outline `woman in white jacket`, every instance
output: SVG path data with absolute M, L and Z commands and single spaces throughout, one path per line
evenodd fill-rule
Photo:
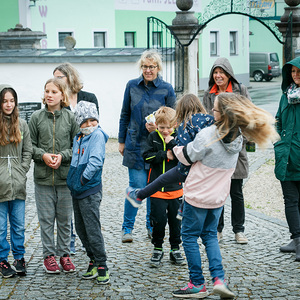
M 186 165 L 192 165 L 184 186 L 185 202 L 183 211 L 182 230 L 183 245 L 188 263 L 190 278 L 188 285 L 172 293 L 174 297 L 196 297 L 203 298 L 209 294 L 206 289 L 205 282 L 202 272 L 201 259 L 197 240 L 200 236 L 204 244 L 209 262 L 209 269 L 214 283 L 213 293 L 225 297 L 233 298 L 234 294 L 227 286 L 224 279 L 225 275 L 222 264 L 222 259 L 217 238 L 217 225 L 224 204 L 230 190 L 231 177 L 234 172 L 243 141 L 242 135 L 262 146 L 269 140 L 275 140 L 278 136 L 273 126 L 274 118 L 268 113 L 254 105 L 250 100 L 243 96 L 231 93 L 221 93 L 216 98 L 213 109 L 215 124 L 207 128 L 202 129 L 196 136 L 195 140 L 183 147 L 172 148 L 179 161 Z

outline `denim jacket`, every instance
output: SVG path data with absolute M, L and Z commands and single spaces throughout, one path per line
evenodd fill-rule
M 142 156 L 147 140 L 147 138 L 149 133 L 145 126 L 146 121 L 145 117 L 155 111 L 161 106 L 175 107 L 176 96 L 172 86 L 166 82 L 159 76 L 152 82 L 150 82 L 146 86 L 142 74 L 139 78 L 131 80 L 128 82 L 125 90 L 122 109 L 119 124 L 119 132 L 118 139 L 119 143 L 125 143 L 124 155 L 123 160 L 123 165 L 129 168 L 138 169 L 145 169 L 145 163 Z

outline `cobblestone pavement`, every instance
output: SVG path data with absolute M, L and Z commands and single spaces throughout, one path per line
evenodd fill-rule
M 77 268 L 77 273 L 69 274 L 50 275 L 45 273 L 42 267 L 43 261 L 39 227 L 34 200 L 34 187 L 31 168 L 28 178 L 28 198 L 26 202 L 26 251 L 25 258 L 28 263 L 28 276 L 4 279 L 0 278 L 0 299 L 133 299 L 174 299 L 170 293 L 174 290 L 180 288 L 188 282 L 188 271 L 187 266 L 178 267 L 171 264 L 168 257 L 169 247 L 167 237 L 165 241 L 165 255 L 162 266 L 157 269 L 150 268 L 148 262 L 151 256 L 152 246 L 147 236 L 145 225 L 145 205 L 139 210 L 135 226 L 133 244 L 121 244 L 121 228 L 123 212 L 124 191 L 128 183 L 127 169 L 121 165 L 121 157 L 117 151 L 115 141 L 110 141 L 111 147 L 107 154 L 105 164 L 103 176 L 104 194 L 101 206 L 101 219 L 108 257 L 108 263 L 111 281 L 109 285 L 104 286 L 98 285 L 95 280 L 82 280 L 81 275 L 87 268 L 88 260 L 85 254 L 81 249 L 77 238 L 77 254 L 72 258 Z M 239 299 L 300 299 L 300 263 L 294 262 L 294 255 L 279 253 L 279 246 L 288 241 L 289 235 L 286 223 L 247 209 L 246 220 L 246 233 L 249 239 L 249 245 L 236 245 L 230 224 L 228 204 L 226 203 L 224 240 L 220 243 L 224 266 L 230 286 Z M 249 154 L 251 173 L 272 156 L 272 149 Z M 208 290 L 212 290 L 206 255 L 203 247 L 199 240 L 203 261 L 203 268 Z M 209 295 L 207 299 L 219 299 L 213 295 Z

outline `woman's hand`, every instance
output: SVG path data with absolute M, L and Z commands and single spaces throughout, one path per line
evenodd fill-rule
M 124 155 L 125 143 L 119 143 L 119 152 L 123 157 Z
M 175 158 L 171 150 L 168 150 L 167 153 L 167 158 L 170 160 L 174 160 Z
M 165 138 L 165 143 L 168 144 L 173 138 L 174 140 L 174 137 L 169 135 L 166 137 Z
M 150 133 L 156 130 L 157 128 L 156 124 L 152 123 L 146 123 L 145 126 L 149 133 Z

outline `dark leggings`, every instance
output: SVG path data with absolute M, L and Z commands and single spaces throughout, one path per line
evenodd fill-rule
M 180 173 L 177 166 L 176 166 L 165 173 L 161 175 L 152 182 L 138 192 L 137 197 L 137 198 L 142 199 L 148 198 L 149 197 L 158 191 L 165 186 L 171 183 L 182 182 L 184 182 L 187 176 Z

